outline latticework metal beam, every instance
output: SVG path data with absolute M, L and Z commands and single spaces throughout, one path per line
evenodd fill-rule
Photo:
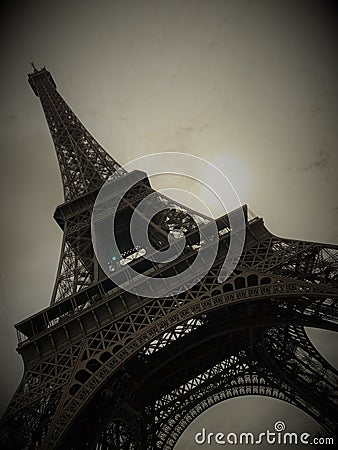
M 217 402 L 243 395 L 263 395 L 282 399 L 306 411 L 334 435 L 337 418 L 337 374 L 311 345 L 304 331 L 305 326 L 337 330 L 338 314 L 338 246 L 276 237 L 269 232 L 260 218 L 246 219 L 246 240 L 239 263 L 229 279 L 220 284 L 218 276 L 229 247 L 230 220 L 227 214 L 216 221 L 219 244 L 214 264 L 202 278 L 192 272 L 184 280 L 192 286 L 186 291 L 183 284 L 174 296 L 164 292 L 162 298 L 144 297 L 124 291 L 104 274 L 94 256 L 90 227 L 92 211 L 98 191 L 109 177 L 114 184 L 131 177 L 108 155 L 83 126 L 59 94 L 50 73 L 44 68 L 29 75 L 29 82 L 42 104 L 52 136 L 60 166 L 66 202 L 58 207 L 54 216 L 64 233 L 59 266 L 50 307 L 16 325 L 20 338 L 18 349 L 24 360 L 25 368 L 23 379 L 7 409 L 1 423 L 1 441 L 7 449 L 150 449 L 154 448 L 173 449 L 181 433 L 196 416 Z M 203 253 L 210 243 L 197 249 L 199 223 L 207 225 L 209 219 L 155 192 L 146 178 L 131 188 L 117 207 L 117 227 L 125 256 L 136 250 L 127 231 L 127 222 L 139 203 L 152 193 L 152 201 L 164 205 L 163 211 L 150 219 L 149 237 L 153 246 L 162 250 L 168 243 L 168 234 L 175 229 L 186 235 L 186 247 L 177 260 L 163 264 L 139 258 L 136 263 L 152 277 L 167 277 L 179 274 L 182 267 L 189 267 L 199 249 Z M 102 220 L 108 218 L 115 206 L 113 198 L 98 211 Z M 123 274 L 122 265 L 116 267 Z

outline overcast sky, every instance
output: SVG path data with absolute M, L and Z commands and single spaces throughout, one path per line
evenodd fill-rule
M 17 9 L 4 9 L 1 33 L 2 60 L 0 109 L 2 218 L 1 285 L 1 411 L 6 406 L 21 378 L 22 364 L 15 351 L 16 341 L 13 324 L 47 306 L 49 302 L 59 256 L 61 233 L 52 218 L 55 207 L 63 200 L 58 166 L 48 129 L 39 102 L 28 85 L 26 78 L 32 59 L 38 67 L 45 65 L 52 73 L 60 92 L 88 129 L 115 159 L 122 164 L 132 159 L 152 152 L 181 151 L 204 157 L 218 166 L 228 175 L 243 201 L 257 214 L 264 217 L 268 229 L 279 236 L 334 243 L 338 243 L 337 217 L 338 213 L 337 186 L 338 153 L 337 148 L 337 15 L 332 2 L 315 1 L 184 1 L 168 1 L 25 2 Z M 250 416 L 263 423 L 270 414 L 291 414 L 289 406 L 270 400 L 233 400 L 214 408 L 204 420 L 213 423 L 220 419 L 234 429 L 240 418 L 250 424 Z M 332 362 L 337 342 L 330 334 L 321 334 L 318 343 Z M 190 428 L 177 449 L 193 448 Z M 303 415 L 292 414 L 293 421 L 310 420 Z

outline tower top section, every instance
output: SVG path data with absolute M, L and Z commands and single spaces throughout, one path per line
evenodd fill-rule
M 33 72 L 28 75 L 28 81 L 34 92 L 40 100 L 54 144 L 60 168 L 65 201 L 71 201 L 78 197 L 101 187 L 108 178 L 121 176 L 125 173 L 124 169 L 108 154 L 83 125 L 58 92 L 56 84 L 51 74 L 45 67 L 38 70 L 32 62 Z
M 42 69 L 38 70 L 35 66 L 33 62 L 31 64 L 33 68 L 33 72 L 28 75 L 28 79 L 29 83 L 32 88 L 34 93 L 39 97 L 39 84 L 48 82 L 51 86 L 53 88 L 56 90 L 57 88 L 56 84 L 50 72 L 45 69 L 47 68 L 43 67 Z

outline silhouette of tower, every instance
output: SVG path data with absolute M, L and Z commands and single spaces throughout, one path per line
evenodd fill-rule
M 91 237 L 91 215 L 97 194 L 107 179 L 115 186 L 133 177 L 111 158 L 85 128 L 59 94 L 52 76 L 45 68 L 38 70 L 34 67 L 28 78 L 33 91 L 40 99 L 54 143 L 61 173 L 65 202 L 56 208 L 54 217 L 63 231 L 61 255 L 50 306 L 16 325 L 19 339 L 18 351 L 24 360 L 24 376 L 1 421 L 1 442 L 5 449 L 173 449 L 182 432 L 197 416 L 214 404 L 234 397 L 253 394 L 281 399 L 302 409 L 314 418 L 334 437 L 337 433 L 338 403 L 338 374 L 310 343 L 304 328 L 308 326 L 338 331 L 338 246 L 276 237 L 267 230 L 261 218 L 249 216 L 247 208 L 243 206 L 246 222 L 246 241 L 239 263 L 230 277 L 222 283 L 218 283 L 218 273 L 229 245 L 230 220 L 227 214 L 216 220 L 219 237 L 219 249 L 212 269 L 188 290 L 160 298 L 142 297 L 123 290 L 107 277 L 95 258 Z M 208 218 L 181 205 L 179 211 L 174 202 L 153 190 L 145 174 L 143 179 L 134 184 L 118 207 L 116 225 L 122 258 L 131 257 L 130 262 L 140 273 L 147 271 L 153 277 L 169 276 L 191 265 L 199 241 L 196 222 L 208 223 Z M 138 203 L 155 192 L 155 201 L 164 202 L 168 207 L 151 219 L 149 229 L 150 240 L 157 249 L 167 248 L 170 230 L 179 229 L 186 236 L 186 246 L 179 259 L 166 264 L 148 263 L 132 243 L 127 224 Z M 121 261 L 113 260 L 122 273 Z

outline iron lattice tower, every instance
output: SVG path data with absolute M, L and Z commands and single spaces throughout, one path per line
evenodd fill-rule
M 172 449 L 183 431 L 196 416 L 218 402 L 239 396 L 253 394 L 281 399 L 304 410 L 321 424 L 331 436 L 337 435 L 338 401 L 338 374 L 311 344 L 303 327 L 308 326 L 337 331 L 338 277 L 338 246 L 275 237 L 267 230 L 261 218 L 249 218 L 245 205 L 246 237 L 245 247 L 234 273 L 224 283 L 218 283 L 217 276 L 229 244 L 230 218 L 225 215 L 216 220 L 220 240 L 217 258 L 208 273 L 189 290 L 172 297 L 146 298 L 126 293 L 105 276 L 94 256 L 90 230 L 91 213 L 99 189 L 110 176 L 112 181 L 132 176 L 109 156 L 85 128 L 59 94 L 51 74 L 45 69 L 35 69 L 29 76 L 29 83 L 41 102 L 57 153 L 66 201 L 56 209 L 54 217 L 64 232 L 60 261 L 50 306 L 16 325 L 19 337 L 18 351 L 24 360 L 24 376 L 1 421 L 1 441 L 5 449 Z M 158 193 L 158 201 L 166 203 L 167 209 L 153 218 L 149 228 L 152 242 L 159 248 L 167 246 L 169 230 L 179 227 L 186 236 L 187 247 L 178 261 L 160 266 L 153 263 L 150 269 L 153 277 L 177 272 L 179 265 L 189 265 L 194 255 L 192 242 L 196 242 L 196 222 L 208 220 L 187 208 L 177 211 L 173 202 Z M 119 206 L 120 241 L 126 255 L 134 251 L 124 226 L 140 201 L 154 191 L 146 178 L 130 190 Z M 142 264 L 142 256 L 134 264 Z

